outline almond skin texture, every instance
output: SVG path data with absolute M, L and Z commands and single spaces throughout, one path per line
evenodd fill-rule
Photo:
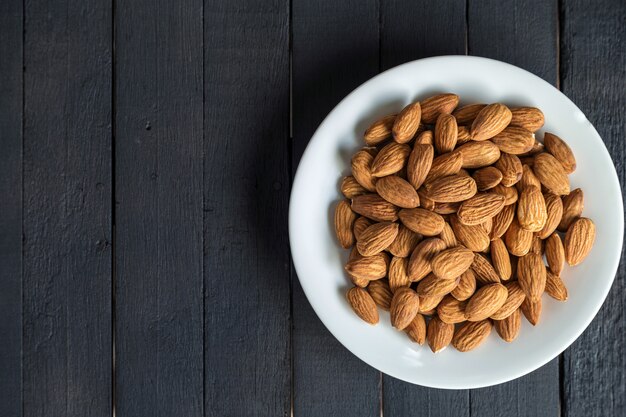
M 427 338 L 429 346 L 433 353 L 438 353 L 448 346 L 452 340 L 454 333 L 454 325 L 452 324 L 445 323 L 437 317 L 433 317 L 428 324 L 427 331 Z
M 414 187 L 408 182 L 397 176 L 392 175 L 385 177 L 379 178 L 376 184 L 376 190 L 381 197 L 395 205 L 402 208 L 414 208 L 419 206 L 419 197 Z
M 544 124 L 544 115 L 541 110 L 535 107 L 521 107 L 512 109 L 511 108 L 512 116 L 510 123 L 511 126 L 516 126 L 521 127 L 529 131 L 534 132 L 540 129 Z
M 500 149 L 495 144 L 490 141 L 485 141 L 479 142 L 471 141 L 456 148 L 454 152 L 460 153 L 462 155 L 463 161 L 462 167 L 471 169 L 476 168 L 480 168 L 491 165 L 499 159 L 501 155 Z
M 391 302 L 393 295 L 388 283 L 387 280 L 382 279 L 380 280 L 371 281 L 367 287 L 368 292 L 374 301 L 376 305 L 384 310 L 389 311 Z
M 541 189 L 541 183 L 534 173 L 531 167 L 527 165 L 522 165 L 522 177 L 516 185 L 518 191 L 520 192 L 524 189 L 530 187 L 535 187 Z
M 419 307 L 419 297 L 413 290 L 407 287 L 402 287 L 395 292 L 392 300 L 390 309 L 391 323 L 397 330 L 402 330 L 410 324 L 418 313 Z
M 463 158 L 461 154 L 456 152 L 451 152 L 440 155 L 434 159 L 431 167 L 426 177 L 425 182 L 431 182 L 439 178 L 459 173 L 462 168 Z
M 413 251 L 422 238 L 421 235 L 414 232 L 402 225 L 399 225 L 398 233 L 395 239 L 387 249 L 393 256 L 400 257 L 408 257 Z
M 465 225 L 471 226 L 480 224 L 485 222 L 485 220 L 494 216 L 501 211 L 504 206 L 505 198 L 501 195 L 493 193 L 479 193 L 463 202 L 460 206 L 457 213 L 458 219 Z
M 372 220 L 379 221 L 396 221 L 398 218 L 398 207 L 385 200 L 377 194 L 364 194 L 356 197 L 352 199 L 351 207 L 353 211 Z
M 441 321 L 446 323 L 453 324 L 460 323 L 466 320 L 465 317 L 465 309 L 467 302 L 465 301 L 460 301 L 456 299 L 450 295 L 446 295 L 442 300 L 437 307 L 437 314 Z
M 425 130 L 418 134 L 415 143 L 415 145 L 420 144 L 425 145 L 429 145 L 433 146 L 434 142 L 434 135 L 432 131 L 430 130 Z
M 374 256 L 368 257 L 361 257 L 348 262 L 345 266 L 345 269 L 349 275 L 370 281 L 382 278 L 386 276 L 389 262 L 389 258 L 385 253 L 381 253 Z
M 421 101 L 421 107 L 422 113 L 421 118 L 423 123 L 434 124 L 441 113 L 447 114 L 451 113 L 457 106 L 459 101 L 459 96 L 450 93 L 446 93 L 429 97 Z
M 502 172 L 495 167 L 488 167 L 477 170 L 472 176 L 476 182 L 479 191 L 485 191 L 494 187 L 499 184 L 503 180 L 503 176 Z
M 503 305 L 494 313 L 490 317 L 491 319 L 498 320 L 502 320 L 515 312 L 521 305 L 526 297 L 524 292 L 521 288 L 518 282 L 510 282 L 505 285 L 507 289 L 508 293 L 507 299 Z
M 396 118 L 395 114 L 389 115 L 377 120 L 368 127 L 364 134 L 364 139 L 365 143 L 369 146 L 374 146 L 392 137 L 392 127 Z
M 436 295 L 434 296 L 420 296 L 420 313 L 427 315 L 432 315 L 434 310 L 438 305 L 444 297 L 444 295 Z
M 391 142 L 383 147 L 374 159 L 371 165 L 371 175 L 374 177 L 384 177 L 395 173 L 403 169 L 406 164 L 408 158 L 411 151 L 411 149 L 408 145 L 395 142 Z
M 417 191 L 420 199 L 420 206 L 425 209 L 432 211 L 436 208 L 436 203 L 428 198 L 425 193 L 423 188 L 419 188 L 421 189 Z
M 535 187 L 528 187 L 521 191 L 517 204 L 517 218 L 519 223 L 522 228 L 531 232 L 537 232 L 543 229 L 547 220 L 547 211 L 545 201 L 540 189 Z
M 548 271 L 547 276 L 545 291 L 549 295 L 553 298 L 559 301 L 566 301 L 568 297 L 567 289 L 564 284 L 560 276 L 554 274 Z
M 367 291 L 358 287 L 353 287 L 346 293 L 346 298 L 353 310 L 361 319 L 370 324 L 377 324 L 379 320 L 378 310 L 377 309 L 373 299 Z
M 576 160 L 570 147 L 564 141 L 554 134 L 549 133 L 545 133 L 544 138 L 544 145 L 547 151 L 555 157 L 562 165 L 566 174 L 570 174 L 574 172 L 576 168 Z
M 357 248 L 362 256 L 372 256 L 381 252 L 387 248 L 392 243 L 396 237 L 398 232 L 398 224 L 390 222 L 383 222 L 379 223 L 375 223 L 362 232 L 357 242 Z
M 399 288 L 404 287 L 409 287 L 411 283 L 409 279 L 407 274 L 408 262 L 408 258 L 403 258 L 393 257 L 390 263 L 388 273 L 389 287 L 394 294 Z
M 426 339 L 426 323 L 424 318 L 421 314 L 417 314 L 410 324 L 404 329 L 408 336 L 413 342 L 423 345 Z
M 442 113 L 437 119 L 435 127 L 434 138 L 434 144 L 437 151 L 441 153 L 451 152 L 456 146 L 458 134 L 458 126 L 455 117 L 450 114 Z
M 416 144 L 410 154 L 407 164 L 407 181 L 417 190 L 424 182 L 432 166 L 434 154 L 434 149 L 432 145 L 426 144 Z
M 546 222 L 543 228 L 535 234 L 541 239 L 545 239 L 553 233 L 557 228 L 562 218 L 563 214 L 563 204 L 561 199 L 559 196 L 549 193 L 543 195 L 545 200 L 547 217 Z
M 484 286 L 477 290 L 475 294 L 468 300 L 465 310 L 465 316 L 468 321 L 480 321 L 489 317 L 500 309 L 507 300 L 508 292 L 504 285 L 497 283 L 493 283 Z
M 373 222 L 367 218 L 360 216 L 354 223 L 353 228 L 353 232 L 356 239 L 357 240 L 359 239 L 361 234 L 370 226 L 374 223 Z
M 518 260 L 517 273 L 519 284 L 522 289 L 528 298 L 533 302 L 538 300 L 544 292 L 546 283 L 546 268 L 540 255 L 533 253 L 529 253 Z
M 446 245 L 447 248 L 453 248 L 453 247 L 457 246 L 458 242 L 457 243 L 456 237 L 449 223 L 446 222 L 443 229 L 439 236 L 440 239 L 443 240 Z
M 468 142 L 471 140 L 471 136 L 469 128 L 466 126 L 458 126 L 457 146 Z
M 408 105 L 399 113 L 395 119 L 392 129 L 392 132 L 394 140 L 399 143 L 407 143 L 412 139 L 418 130 L 421 118 L 421 108 L 420 103 L 416 102 Z
M 460 301 L 464 301 L 468 299 L 475 293 L 476 287 L 476 281 L 474 273 L 471 269 L 469 269 L 462 274 L 460 278 L 459 283 L 455 289 L 450 293 L 454 298 Z
M 564 242 L 565 259 L 570 266 L 574 266 L 579 264 L 585 259 L 592 249 L 595 239 L 595 226 L 592 220 L 581 217 L 573 222 L 567 230 Z
M 531 150 L 535 142 L 535 138 L 532 132 L 520 127 L 509 126 L 490 140 L 498 147 L 501 152 L 517 155 L 523 154 Z
M 350 207 L 350 204 L 345 200 L 340 201 L 336 207 L 334 220 L 336 236 L 341 246 L 347 249 L 354 245 L 355 239 L 353 231 L 353 225 L 357 217 L 356 213 L 354 213 Z
M 453 346 L 460 352 L 466 352 L 474 349 L 480 345 L 489 335 L 493 326 L 489 320 L 485 320 L 481 321 L 464 323 L 455 333 L 452 342 Z
M 437 296 L 443 296 L 451 292 L 458 285 L 459 279 L 443 280 L 439 278 L 432 273 L 431 273 L 418 283 L 416 291 L 421 296 L 426 296 L 430 297 Z
M 408 272 L 409 278 L 413 283 L 421 280 L 425 277 L 432 271 L 431 264 L 432 258 L 438 253 L 446 248 L 445 243 L 440 239 L 434 238 L 424 240 L 418 244 L 411 255 L 408 266 Z
M 474 256 L 472 251 L 462 246 L 458 246 L 450 249 L 443 250 L 433 257 L 431 264 L 432 271 L 439 279 L 448 280 L 457 278 L 469 268 L 473 262 Z
M 350 199 L 359 195 L 365 194 L 369 191 L 362 186 L 356 180 L 353 176 L 347 176 L 343 178 L 340 188 L 342 193 L 346 198 Z
M 450 203 L 464 201 L 474 196 L 477 192 L 476 183 L 471 177 L 457 174 L 439 178 L 424 185 L 424 192 L 429 199 L 438 202 L 445 202 Z
M 516 218 L 514 218 L 504 236 L 504 240 L 509 251 L 512 255 L 519 256 L 524 256 L 530 251 L 533 241 L 533 233 L 522 228 L 519 224 Z
M 474 260 L 471 266 L 475 276 L 477 282 L 483 284 L 500 283 L 500 278 L 491 263 L 482 255 L 478 253 L 474 253 Z
M 523 168 L 519 158 L 515 155 L 510 154 L 502 152 L 500 158 L 496 161 L 495 166 L 501 172 L 503 176 L 501 184 L 507 187 L 513 186 L 514 185 L 521 180 L 523 172 Z
M 524 302 L 522 304 L 521 308 L 522 312 L 528 321 L 534 326 L 538 324 L 540 318 L 542 307 L 541 303 L 541 299 L 539 299 L 535 302 L 532 302 L 529 298 L 525 298 Z
M 545 254 L 548 265 L 551 272 L 558 276 L 560 275 L 563 269 L 565 261 L 565 256 L 564 247 L 560 237 L 557 233 L 554 233 L 545 240 Z
M 567 195 L 570 191 L 569 180 L 565 171 L 561 163 L 550 154 L 546 153 L 542 153 L 535 156 L 535 161 L 533 167 L 533 171 L 543 186 L 544 186 L 553 193 L 557 195 Z
M 490 241 L 489 236 L 480 225 L 472 226 L 468 226 L 461 223 L 457 216 L 454 215 L 450 217 L 450 224 L 458 241 L 469 249 L 475 252 L 481 252 L 487 249 Z
M 517 309 L 516 311 L 504 319 L 502 320 L 494 320 L 494 325 L 495 329 L 498 334 L 504 341 L 508 342 L 512 342 L 519 334 L 521 326 L 521 310 Z
M 490 233 L 493 225 L 492 218 L 490 217 L 488 217 L 484 222 L 479 225 L 485 232 L 488 236 Z
M 484 107 L 476 116 L 472 124 L 471 131 L 471 136 L 474 141 L 481 141 L 489 139 L 495 136 L 507 127 L 511 121 L 512 115 L 511 111 L 505 106 L 499 103 L 495 103 Z
M 583 191 L 578 187 L 562 198 L 563 211 L 561 219 L 558 226 L 558 230 L 562 232 L 566 232 L 573 221 L 577 218 L 581 216 L 584 208 L 584 198 Z
M 490 252 L 494 269 L 497 273 L 499 275 L 500 279 L 505 281 L 510 279 L 511 275 L 511 267 L 510 256 L 502 239 L 498 238 L 492 241 L 490 247 Z
M 497 214 L 493 217 L 492 222 L 492 229 L 490 235 L 491 240 L 493 240 L 502 237 L 508 229 L 515 215 L 516 209 L 515 205 L 507 205 Z
M 471 124 L 481 110 L 486 107 L 487 104 L 477 103 L 463 106 L 455 110 L 452 114 L 456 119 L 459 125 Z
M 399 215 L 400 219 L 405 226 L 414 232 L 426 236 L 435 236 L 441 233 L 445 223 L 444 219 L 438 214 L 422 208 L 416 208 L 412 209 L 404 209 L 400 210 Z
M 506 187 L 501 184 L 500 183 L 489 191 L 491 192 L 505 196 L 505 206 L 507 206 L 516 203 L 518 200 L 518 190 L 514 187 Z
M 356 181 L 364 188 L 369 191 L 375 191 L 375 183 L 376 179 L 371 174 L 371 167 L 374 157 L 368 150 L 363 149 L 354 154 L 351 161 L 352 174 Z

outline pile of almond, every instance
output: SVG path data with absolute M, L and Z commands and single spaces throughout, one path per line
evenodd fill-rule
M 568 177 L 576 168 L 575 158 L 569 146 L 555 134 L 545 133 L 542 144 L 533 134 L 544 125 L 544 114 L 536 107 L 509 108 L 502 104 L 470 104 L 457 108 L 460 98 L 454 94 L 440 94 L 406 106 L 400 113 L 384 117 L 371 125 L 364 134 L 365 147 L 352 156 L 352 175 L 342 179 L 341 190 L 346 199 L 337 204 L 335 215 L 336 235 L 341 246 L 352 251 L 345 269 L 354 286 L 347 293 L 347 299 L 357 316 L 374 325 L 380 320 L 377 308 L 389 311 L 392 325 L 420 345 L 427 341 L 434 353 L 451 344 L 459 351 L 469 351 L 482 343 L 494 327 L 501 338 L 509 343 L 516 338 L 520 329 L 522 313 L 533 326 L 539 322 L 543 292 L 560 301 L 567 300 L 567 290 L 561 277 L 564 264 L 577 265 L 590 253 L 595 237 L 595 225 L 590 219 L 582 217 L 583 193 L 579 188 L 571 191 Z

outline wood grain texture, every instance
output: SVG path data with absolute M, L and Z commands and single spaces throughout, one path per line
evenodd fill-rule
M 0 134 L 0 214 L 0 292 L 0 333 L 2 341 L 0 345 L 0 415 L 8 417 L 22 416 L 22 225 L 22 94 L 23 90 L 22 55 L 23 10 L 22 1 L 16 0 L 0 2 Z
M 626 77 L 626 3 L 618 0 L 605 0 L 591 3 L 580 0 L 563 0 L 561 12 L 561 64 L 562 90 L 585 114 L 598 131 L 611 155 L 624 193 L 626 181 L 625 152 L 624 138 L 626 134 L 624 119 L 626 112 L 626 93 L 624 81 Z M 563 355 L 563 416 L 620 416 L 626 414 L 626 376 L 624 372 L 626 368 L 626 304 L 623 299 L 626 288 L 626 268 L 624 264 L 624 251 L 622 251 L 622 260 L 612 288 L 601 310 L 583 334 Z
M 116 256 L 116 392 L 117 416 L 203 416 L 203 216 L 202 143 L 203 139 L 202 44 L 202 1 L 188 0 L 174 2 L 141 0 L 132 2 L 116 1 L 116 85 Z
M 507 1 L 489 1 L 470 1 L 468 12 L 468 50 L 471 55 L 478 55 L 496 59 L 516 65 L 529 71 L 556 85 L 558 81 L 558 52 L 557 48 L 558 26 L 557 2 Z M 470 397 L 471 415 L 490 416 L 557 416 L 559 412 L 559 366 L 557 358 L 529 375 L 497 386 L 472 391 Z
M 290 347 L 289 252 L 287 230 L 289 179 L 288 154 L 289 102 L 289 3 L 283 0 L 227 1 L 208 1 L 204 2 L 204 92 L 205 96 L 204 127 L 204 195 L 205 369 L 205 416 L 288 416 L 290 409 Z
M 301 155 L 314 131 L 324 118 L 341 99 L 362 83 L 378 73 L 379 67 L 379 39 L 378 2 L 374 0 L 362 1 L 349 0 L 343 1 L 324 0 L 317 2 L 294 0 L 292 4 L 292 40 L 293 114 L 292 166 L 294 173 Z M 328 331 L 318 319 L 305 297 L 294 272 L 292 272 L 293 327 L 292 331 L 293 355 L 293 414 L 298 417 L 317 416 L 379 416 L 380 373 L 362 362 L 342 346 Z M 360 126 L 362 132 L 366 127 Z
M 111 97 L 112 11 L 109 3 L 90 0 L 76 2 L 51 0 L 25 2 L 24 61 L 23 235 L 23 412 L 25 416 L 108 416 L 112 415 L 111 258 Z
M 394 0 L 381 2 L 381 63 L 383 70 L 405 62 L 436 55 L 445 55 L 464 54 L 466 47 L 466 4 L 465 0 L 427 1 Z M 410 384 L 384 375 L 383 390 L 384 415 L 394 417 L 427 415 L 432 417 L 469 416 L 469 392 L 465 390 L 437 390 Z M 431 354 L 427 346 L 418 349 L 427 349 L 426 354 Z

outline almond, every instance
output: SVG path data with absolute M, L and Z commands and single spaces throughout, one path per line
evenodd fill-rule
M 415 291 L 407 287 L 402 287 L 395 292 L 391 302 L 390 310 L 391 322 L 393 326 L 399 330 L 402 330 L 410 324 L 418 313 L 419 307 L 419 298 Z
M 426 323 L 424 317 L 418 313 L 408 326 L 404 330 L 412 341 L 421 345 L 423 345 L 426 339 Z
M 512 117 L 510 123 L 511 126 L 516 126 L 521 127 L 529 131 L 534 132 L 540 129 L 544 124 L 544 116 L 541 110 L 535 107 L 521 107 L 517 108 L 511 109 Z
M 361 319 L 370 324 L 377 324 L 379 320 L 379 317 L 377 309 L 373 299 L 367 291 L 358 287 L 354 287 L 349 289 L 346 295 L 346 298 L 353 310 Z
M 460 301 L 464 301 L 468 299 L 475 293 L 476 287 L 476 281 L 474 273 L 471 269 L 467 269 L 460 277 L 459 283 L 455 289 L 450 293 L 454 298 Z
M 351 161 L 351 165 L 352 173 L 357 182 L 364 188 L 369 191 L 375 191 L 375 183 L 376 179 L 371 174 L 371 168 L 374 158 L 368 150 L 363 149 L 354 154 Z
M 535 138 L 533 133 L 521 127 L 509 126 L 490 140 L 498 147 L 501 152 L 517 155 L 523 154 L 531 150 L 535 142 Z
M 534 326 L 539 322 L 542 307 L 541 303 L 541 299 L 539 299 L 535 302 L 531 301 L 529 298 L 525 298 L 524 302 L 522 304 L 521 309 L 524 315 L 529 322 Z
M 404 225 L 411 230 L 424 236 L 435 236 L 441 233 L 445 222 L 443 218 L 438 214 L 422 208 L 416 208 L 412 209 L 404 209 L 400 210 L 399 215 L 400 219 Z
M 478 289 L 474 295 L 468 300 L 465 310 L 465 316 L 468 321 L 480 321 L 486 319 L 496 312 L 503 306 L 507 299 L 508 292 L 506 287 L 504 285 L 497 283 L 493 283 L 484 286 Z
M 457 142 L 458 130 L 456 119 L 451 114 L 441 113 L 437 119 L 435 127 L 434 138 L 434 143 L 435 147 L 439 153 L 451 152 L 455 147 Z
M 510 253 L 515 256 L 524 256 L 530 251 L 533 241 L 533 233 L 520 227 L 520 226 L 516 218 L 514 218 L 504 236 L 504 240 Z
M 392 133 L 395 141 L 399 143 L 407 143 L 414 137 L 420 125 L 421 115 L 421 108 L 420 104 L 416 102 L 408 105 L 399 113 L 395 119 L 392 129 Z
M 473 262 L 471 266 L 475 276 L 477 282 L 483 284 L 500 283 L 500 278 L 492 265 L 486 257 L 478 253 L 475 253 Z
M 584 208 L 584 198 L 583 191 L 579 188 L 572 191 L 567 195 L 562 198 L 563 211 L 561 219 L 558 226 L 558 230 L 565 233 L 574 220 L 581 216 Z
M 467 302 L 465 301 L 460 301 L 456 299 L 450 295 L 446 295 L 442 300 L 437 307 L 437 314 L 441 321 L 446 323 L 453 324 L 460 323 L 466 320 L 465 317 L 465 309 Z
M 459 202 L 469 199 L 477 193 L 476 182 L 470 177 L 457 174 L 439 178 L 424 185 L 424 192 L 428 198 L 436 202 Z
M 433 310 L 435 309 L 445 296 L 443 293 L 442 295 L 426 296 L 420 296 L 420 314 L 431 315 Z
M 407 181 L 417 190 L 424 182 L 431 168 L 433 161 L 434 149 L 432 145 L 426 144 L 418 144 L 416 143 L 409 157 L 407 164 Z
M 501 280 L 509 280 L 511 276 L 511 266 L 510 257 L 508 252 L 504 243 L 501 238 L 497 238 L 491 241 L 490 251 L 492 262 L 494 269 L 499 276 Z
M 574 172 L 576 168 L 576 160 L 570 147 L 562 139 L 555 135 L 550 133 L 545 133 L 544 138 L 544 145 L 547 151 L 555 157 L 562 165 L 566 174 L 570 174 Z
M 548 237 L 545 242 L 545 254 L 547 262 L 551 272 L 557 275 L 560 275 L 563 269 L 565 261 L 565 254 L 563 245 L 560 236 L 556 233 L 554 233 Z
M 507 127 L 511 120 L 512 115 L 510 110 L 504 105 L 499 103 L 495 103 L 486 106 L 477 114 L 472 124 L 471 131 L 472 139 L 476 141 L 481 141 L 489 139 L 495 136 Z
M 368 287 L 367 285 L 367 290 L 377 306 L 387 311 L 390 309 L 390 306 L 393 295 L 388 283 L 387 280 L 382 279 L 378 280 L 370 281 Z
M 436 213 L 442 215 L 453 214 L 457 212 L 461 204 L 460 202 L 456 202 L 452 203 L 435 203 L 435 206 L 433 210 Z
M 480 223 L 480 227 L 484 230 L 487 235 L 489 235 L 491 232 L 493 225 L 492 219 L 493 218 L 489 217 L 482 223 Z
M 374 177 L 384 177 L 395 173 L 401 170 L 407 162 L 411 149 L 408 145 L 395 142 L 391 142 L 383 147 L 374 159 L 371 165 L 371 175 Z
M 422 187 L 419 191 L 418 189 L 418 195 L 420 199 L 420 206 L 425 209 L 432 211 L 434 211 L 436 207 L 436 203 L 428 198 L 425 193 Z
M 547 215 L 546 204 L 541 190 L 535 187 L 526 187 L 520 194 L 517 206 L 517 218 L 519 223 L 522 228 L 531 232 L 537 232 L 543 229 L 547 220 Z
M 507 206 L 517 202 L 518 198 L 518 193 L 516 187 L 506 187 L 501 184 L 496 185 L 498 186 L 493 187 L 490 191 L 504 196 L 505 198 L 505 206 Z
M 514 217 L 516 210 L 516 206 L 513 204 L 506 206 L 497 214 L 493 217 L 492 222 L 492 229 L 490 235 L 491 240 L 499 238 L 503 236 L 509 227 Z
M 373 256 L 358 258 L 348 262 L 345 266 L 345 269 L 350 276 L 356 277 L 361 279 L 370 281 L 382 278 L 386 276 L 389 262 L 389 258 L 384 252 Z
M 463 158 L 461 154 L 456 152 L 449 152 L 451 153 L 446 153 L 439 156 L 433 160 L 432 165 L 425 179 L 425 182 L 431 182 L 439 178 L 459 173 L 462 167 L 463 162 Z
M 365 143 L 369 146 L 374 146 L 392 137 L 392 127 L 396 118 L 396 114 L 392 114 L 377 120 L 368 127 L 364 134 L 364 139 Z
M 425 145 L 429 145 L 433 146 L 434 142 L 434 135 L 432 131 L 430 130 L 425 130 L 418 134 L 418 135 L 415 142 L 415 145 L 420 144 Z
M 443 250 L 433 257 L 431 264 L 432 271 L 438 278 L 446 280 L 454 279 L 458 277 L 469 268 L 473 261 L 474 255 L 472 251 L 462 246 L 458 246 L 450 249 Z
M 491 319 L 498 320 L 502 320 L 515 312 L 521 305 L 526 297 L 524 292 L 521 288 L 518 282 L 511 282 L 504 285 L 507 289 L 508 293 L 507 298 L 503 305 L 494 313 L 490 317 Z
M 518 192 L 520 192 L 524 189 L 530 187 L 535 187 L 541 189 L 541 183 L 534 173 L 529 165 L 522 165 L 522 176 L 520 180 L 516 185 Z
M 595 226 L 592 220 L 582 217 L 574 221 L 567 230 L 564 242 L 565 259 L 569 265 L 574 266 L 580 264 L 587 256 L 591 250 L 595 240 Z
M 530 251 L 541 256 L 543 256 L 544 252 L 544 245 L 543 241 L 539 237 L 535 235 L 533 239 Z
M 520 258 L 518 262 L 517 272 L 519 284 L 526 295 L 531 301 L 537 301 L 544 292 L 546 283 L 546 268 L 540 255 L 533 253 L 528 253 Z
M 422 113 L 421 118 L 423 123 L 434 124 L 441 113 L 447 114 L 451 113 L 456 107 L 459 101 L 459 96 L 449 93 L 432 96 L 421 101 L 421 107 Z
M 422 280 L 418 284 L 416 289 L 417 293 L 421 296 L 442 296 L 454 290 L 454 289 L 458 284 L 459 280 L 458 278 L 454 279 L 446 280 L 441 279 L 432 273 L 430 273 Z
M 349 255 L 348 261 L 350 261 L 362 258 L 362 254 L 361 256 L 356 247 L 352 247 L 352 248 Z M 363 286 L 366 286 L 368 282 L 365 282 Z
M 361 215 L 376 221 L 394 221 L 398 219 L 398 208 L 394 205 L 385 200 L 377 194 L 364 194 L 356 197 L 352 199 L 351 207 L 353 211 Z
M 449 223 L 446 222 L 439 236 L 440 239 L 445 243 L 447 248 L 452 248 L 458 245 L 456 238 L 456 237 Z
M 510 187 L 514 185 L 519 182 L 522 177 L 523 171 L 522 165 L 518 157 L 514 155 L 502 152 L 500 158 L 496 161 L 495 166 L 502 174 L 502 179 L 501 184 L 506 187 Z
M 559 276 L 548 271 L 547 276 L 545 290 L 548 295 L 555 299 L 559 301 L 566 301 L 568 297 L 567 289 L 561 278 Z
M 455 110 L 452 114 L 457 120 L 458 125 L 471 124 L 481 110 L 487 106 L 487 104 L 477 103 L 463 106 Z
M 447 347 L 452 340 L 454 333 L 454 325 L 452 324 L 445 323 L 437 317 L 433 317 L 429 322 L 427 328 L 427 338 L 429 346 L 434 354 L 435 353 L 439 352 Z
M 344 248 L 349 248 L 354 245 L 355 239 L 353 231 L 353 225 L 357 217 L 357 215 L 351 210 L 350 205 L 346 200 L 341 200 L 336 207 L 334 221 L 336 235 L 340 245 Z
M 494 187 L 499 184 L 502 180 L 503 176 L 502 172 L 495 167 L 491 166 L 490 167 L 482 168 L 474 172 L 472 176 L 476 182 L 478 191 L 485 191 Z
M 408 257 L 413 251 L 422 238 L 421 235 L 414 232 L 402 225 L 399 225 L 398 233 L 396 237 L 392 243 L 387 249 L 393 256 L 400 257 Z
M 428 239 L 425 239 L 416 246 L 411 255 L 408 266 L 408 271 L 409 279 L 413 282 L 419 281 L 428 275 L 432 271 L 431 264 L 431 260 L 436 254 L 445 249 L 445 244 L 441 239 L 435 238 Z
M 498 147 L 490 141 L 475 142 L 473 141 L 464 144 L 456 148 L 455 152 L 462 154 L 463 163 L 462 168 L 479 168 L 491 165 L 500 158 L 501 153 Z
M 406 208 L 414 208 L 419 206 L 419 197 L 414 187 L 406 181 L 399 177 L 394 175 L 379 178 L 376 184 L 376 190 L 381 197 L 393 204 L 399 207 Z
M 408 258 L 393 257 L 390 262 L 388 274 L 389 286 L 392 292 L 396 292 L 398 288 L 405 287 L 409 287 L 411 283 L 408 277 L 407 271 L 408 265 Z
M 555 231 L 560 222 L 562 218 L 563 212 L 563 205 L 562 201 L 560 197 L 550 193 L 544 194 L 544 201 L 545 199 L 547 217 L 546 222 L 544 226 L 536 235 L 541 239 L 545 239 Z
M 450 217 L 450 224 L 458 241 L 469 249 L 475 252 L 480 252 L 486 250 L 489 246 L 490 239 L 488 235 L 480 225 L 472 226 L 468 226 L 461 223 L 457 216 L 454 215 Z
M 493 326 L 489 320 L 482 320 L 484 321 L 468 322 L 462 325 L 455 333 L 452 342 L 453 346 L 460 352 L 466 352 L 474 349 L 480 345 L 489 335 Z
M 469 128 L 466 126 L 458 126 L 457 141 L 457 145 L 463 144 L 468 142 L 471 140 L 471 136 Z
M 343 178 L 340 188 L 342 193 L 346 198 L 350 199 L 356 196 L 364 194 L 368 192 L 364 187 L 360 185 L 356 179 L 352 176 L 347 176 Z
M 535 160 L 533 170 L 537 177 L 544 186 L 553 193 L 557 195 L 567 195 L 570 191 L 569 181 L 567 175 L 560 162 L 551 155 L 547 153 L 542 153 L 535 156 Z
M 396 237 L 398 232 L 398 224 L 390 222 L 382 222 L 373 224 L 360 234 L 360 236 L 357 242 L 357 248 L 362 256 L 372 256 L 381 252 L 387 248 L 392 243 Z
M 504 206 L 505 198 L 501 195 L 493 193 L 479 193 L 463 202 L 458 209 L 457 215 L 460 222 L 469 226 L 481 224 L 501 211 Z
M 370 226 L 374 223 L 366 217 L 359 217 L 354 223 L 353 228 L 353 232 L 356 239 L 357 240 L 359 239 L 361 234 Z
M 517 308 L 517 310 L 502 320 L 494 320 L 494 326 L 498 334 L 504 341 L 509 342 L 513 341 L 519 334 L 521 326 L 521 310 Z

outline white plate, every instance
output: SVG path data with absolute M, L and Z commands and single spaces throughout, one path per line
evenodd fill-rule
M 512 65 L 484 58 L 461 56 L 445 56 L 414 61 L 389 70 L 368 81 L 345 98 L 327 117 L 313 136 L 301 160 L 294 180 L 290 203 L 289 230 L 293 261 L 304 292 L 322 322 L 343 345 L 365 362 L 388 375 L 416 384 L 437 388 L 460 389 L 483 387 L 508 381 L 535 370 L 561 353 L 584 331 L 598 311 L 606 297 L 616 274 L 622 246 L 623 210 L 621 191 L 614 166 L 602 139 L 581 111 L 562 93 L 535 75 Z M 539 107 L 545 113 L 546 123 L 543 129 L 564 138 L 575 152 L 578 168 L 570 177 L 572 189 L 582 187 L 585 197 L 584 216 L 590 217 L 596 224 L 597 236 L 594 248 L 584 263 L 574 268 L 566 267 L 562 275 L 569 292 L 569 300 L 563 304 L 544 295 L 542 316 L 538 326 L 533 327 L 524 318 L 520 336 L 508 345 L 493 331 L 486 342 L 474 351 L 461 353 L 450 347 L 435 355 L 426 347 L 412 343 L 405 334 L 391 328 L 387 312 L 381 312 L 380 324 L 371 327 L 354 315 L 343 295 L 350 286 L 342 268 L 348 254 L 335 241 L 333 225 L 334 206 L 342 197 L 338 189 L 342 177 L 350 172 L 350 156 L 363 145 L 362 134 L 366 127 L 378 117 L 398 111 L 409 102 L 439 92 L 453 92 L 460 95 L 462 102 L 502 102 L 513 106 L 524 105 Z

